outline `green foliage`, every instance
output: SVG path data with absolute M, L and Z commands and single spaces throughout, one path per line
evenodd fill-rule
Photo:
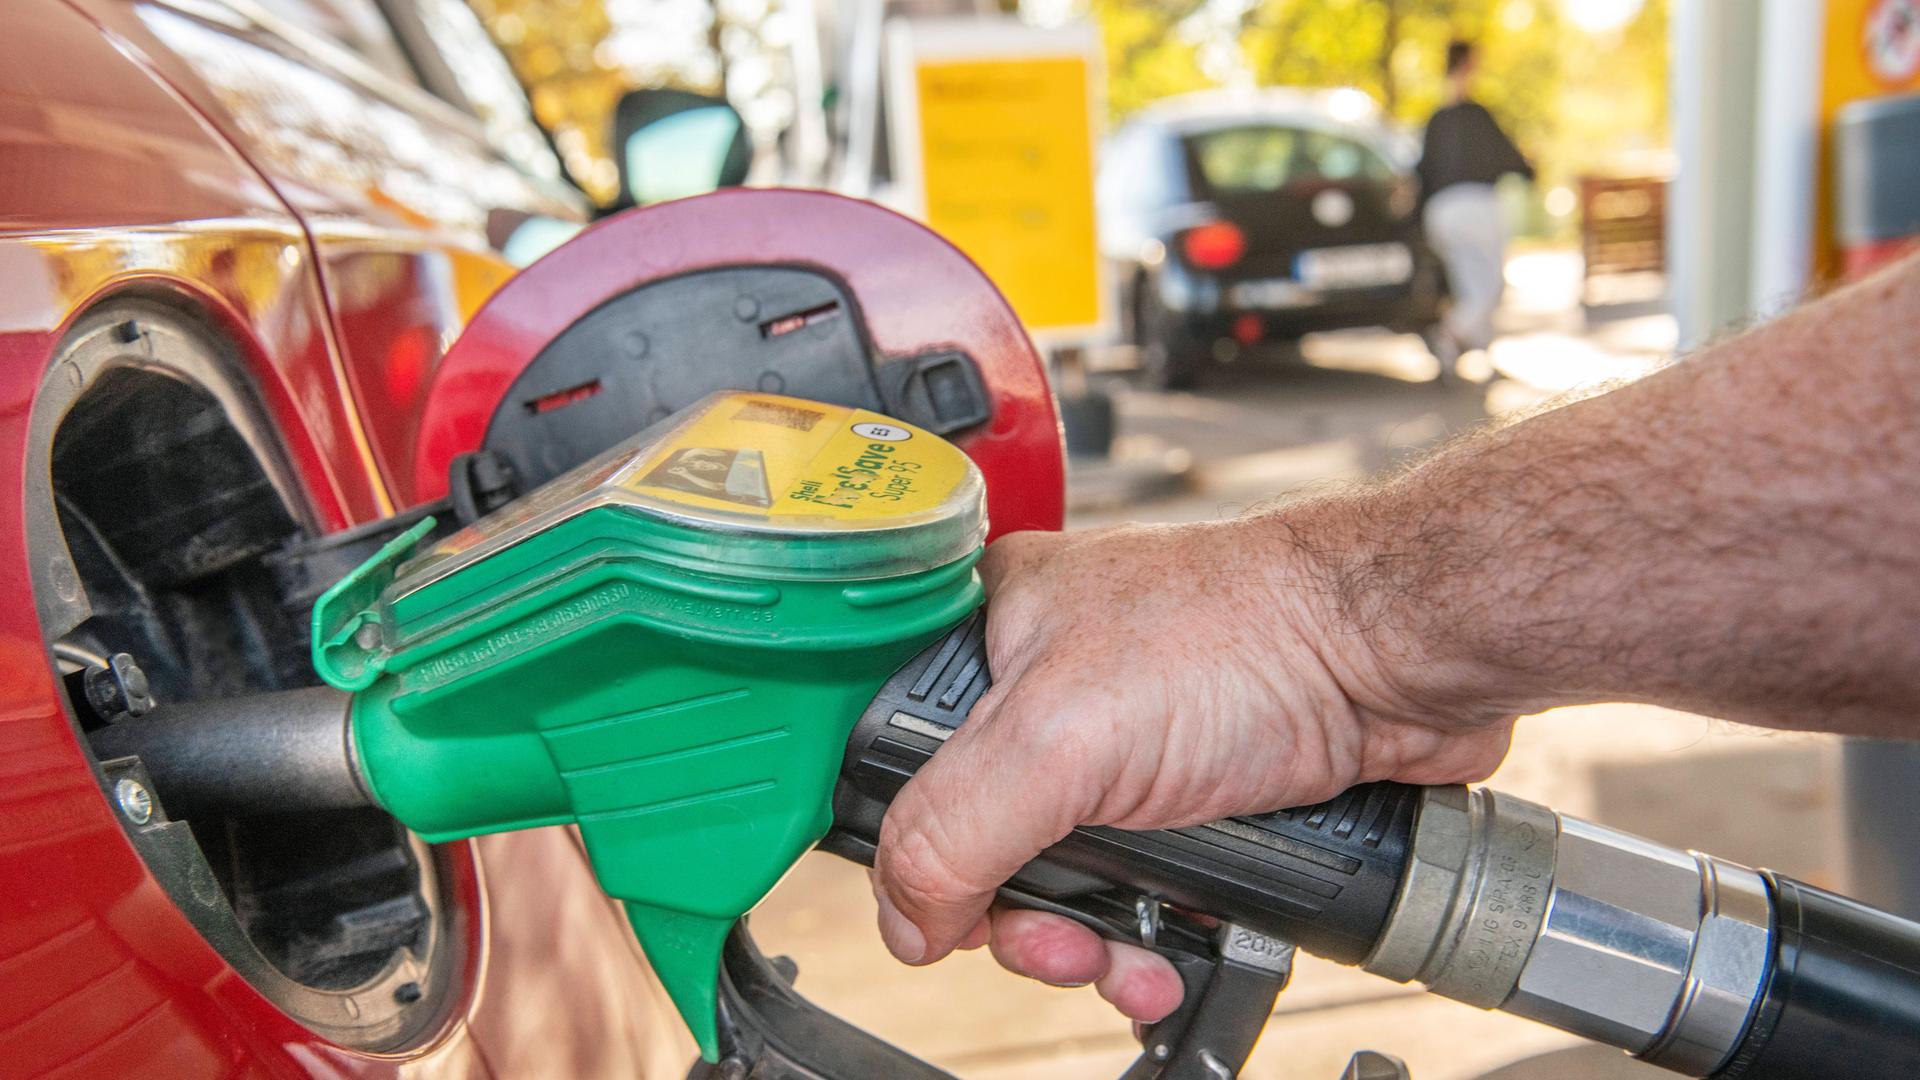
M 1203 12 L 1230 0 L 1091 0 L 1088 9 L 1106 34 L 1110 108 L 1118 118 L 1158 98 L 1227 81 L 1266 85 L 1313 87 L 1350 86 L 1367 91 L 1399 123 L 1416 130 L 1442 101 L 1444 52 L 1449 39 L 1475 40 L 1481 57 L 1475 93 L 1540 166 L 1543 187 L 1562 183 L 1583 172 L 1634 170 L 1645 166 L 1636 156 L 1666 145 L 1666 2 L 1649 0 L 1623 28 L 1588 34 L 1564 15 L 1565 0 L 1241 0 L 1240 16 L 1225 23 L 1226 51 L 1239 57 L 1237 70 L 1209 71 L 1201 64 L 1207 32 L 1223 25 Z
M 1115 116 L 1123 116 L 1161 98 L 1213 86 L 1200 66 L 1196 43 L 1181 35 L 1177 27 L 1201 8 L 1203 0 L 1089 0 L 1090 13 L 1102 29 L 1109 75 L 1108 106 Z
M 607 147 L 614 105 L 630 84 L 622 74 L 599 59 L 595 48 L 611 34 L 612 25 L 602 0 L 469 0 L 527 89 L 536 118 L 550 132 L 571 174 L 599 204 L 609 203 L 616 194 L 617 175 Z

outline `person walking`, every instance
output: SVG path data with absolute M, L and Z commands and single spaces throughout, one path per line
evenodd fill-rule
M 1454 377 L 1458 358 L 1465 352 L 1489 347 L 1493 337 L 1493 317 L 1503 292 L 1506 233 L 1494 185 L 1504 174 L 1516 173 L 1531 181 L 1535 171 L 1487 110 L 1470 96 L 1477 65 L 1474 45 L 1459 40 L 1449 44 L 1446 57 L 1447 103 L 1431 116 L 1425 132 L 1422 156 L 1416 171 L 1422 190 L 1424 230 L 1445 268 L 1453 302 L 1444 318 L 1427 332 L 1428 345 L 1439 363 L 1442 382 Z

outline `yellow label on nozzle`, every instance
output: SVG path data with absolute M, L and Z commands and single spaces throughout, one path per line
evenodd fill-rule
M 464 566 L 512 547 L 576 515 L 604 506 L 661 518 L 699 538 L 705 555 L 736 567 L 754 566 L 783 573 L 886 576 L 945 563 L 979 546 L 985 531 L 983 479 L 964 453 L 938 436 L 871 411 L 770 394 L 730 391 L 717 393 L 684 411 L 676 423 L 642 433 L 436 544 L 396 569 L 395 596 L 415 591 Z M 829 555 L 813 544 L 837 537 L 851 541 Z M 860 539 L 886 536 L 882 547 L 859 547 Z M 802 545 L 767 544 L 777 538 L 802 540 Z
M 939 509 L 969 480 L 970 462 L 959 450 L 938 437 L 873 412 L 775 395 L 740 393 L 719 398 L 614 479 L 613 485 L 656 502 L 763 519 L 775 525 L 788 518 L 829 518 L 861 523 L 913 516 Z

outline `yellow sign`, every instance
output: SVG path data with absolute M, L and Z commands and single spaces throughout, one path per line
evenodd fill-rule
M 895 102 L 908 97 L 912 115 L 898 117 L 895 130 L 909 159 L 901 179 L 918 186 L 919 210 L 927 224 L 968 254 L 997 285 L 1030 331 L 1088 330 L 1102 322 L 1102 297 L 1094 204 L 1094 40 L 1090 34 L 1067 35 L 1020 26 L 997 27 L 989 20 L 986 31 L 936 22 L 907 24 L 911 72 L 897 71 Z
M 662 503 L 761 517 L 777 524 L 783 517 L 868 522 L 908 517 L 939 509 L 968 483 L 973 465 L 959 450 L 939 437 L 876 413 L 776 395 L 740 393 L 719 397 L 711 407 L 678 429 L 651 454 L 615 482 L 617 486 Z
M 1838 271 L 1837 253 L 1833 248 L 1833 233 L 1831 124 L 1838 110 L 1854 100 L 1899 93 L 1920 92 L 1920 0 L 1827 0 L 1820 115 L 1821 129 L 1821 167 L 1819 171 L 1816 216 L 1816 277 Z

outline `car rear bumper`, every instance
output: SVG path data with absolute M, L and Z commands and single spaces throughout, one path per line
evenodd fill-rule
M 1157 278 L 1160 307 L 1175 318 L 1177 327 L 1200 341 L 1246 334 L 1251 319 L 1258 321 L 1263 337 L 1293 337 L 1316 331 L 1378 326 L 1404 331 L 1421 330 L 1439 319 L 1444 293 L 1443 275 L 1436 261 L 1425 251 L 1416 247 L 1412 272 L 1407 280 L 1381 285 L 1315 290 L 1287 274 L 1259 275 L 1209 274 L 1171 263 Z
M 1303 290 L 1294 298 L 1277 295 L 1233 298 L 1256 301 L 1236 303 L 1225 297 L 1212 305 L 1170 309 L 1179 314 L 1185 331 L 1195 339 L 1206 340 L 1244 334 L 1250 319 L 1257 320 L 1264 338 L 1296 337 L 1310 332 L 1377 326 L 1404 332 L 1418 331 L 1439 319 L 1439 299 L 1404 285 L 1395 287 L 1320 293 Z M 1278 299 L 1278 303 L 1257 301 Z

